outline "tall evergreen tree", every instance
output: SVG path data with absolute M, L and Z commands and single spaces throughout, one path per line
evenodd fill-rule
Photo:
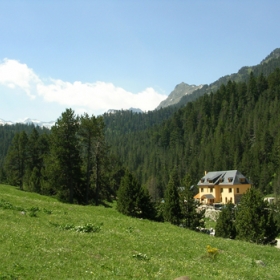
M 164 220 L 176 225 L 179 225 L 182 217 L 180 205 L 180 201 L 178 191 L 178 187 L 180 187 L 177 171 L 178 170 L 174 169 L 171 175 L 165 192 L 164 199 Z
M 24 177 L 26 166 L 27 145 L 28 141 L 28 137 L 25 131 L 15 134 L 15 136 L 13 139 L 12 144 L 9 149 L 8 152 L 7 156 L 5 160 L 5 170 L 7 175 L 8 183 L 20 187 L 20 189 L 23 189 Z
M 85 199 L 87 204 L 88 204 L 90 197 L 90 192 L 93 188 L 93 187 L 91 183 L 91 177 L 93 173 L 94 157 L 95 147 L 95 143 L 97 136 L 99 132 L 98 131 L 97 119 L 93 116 L 89 117 L 89 116 L 86 112 L 84 115 L 80 117 L 80 126 L 79 131 L 81 151 L 81 156 L 83 159 L 85 163 L 86 175 L 86 195 Z
M 183 182 L 182 190 L 179 192 L 180 204 L 181 204 L 182 218 L 183 225 L 187 228 L 194 230 L 198 227 L 204 227 L 204 221 L 203 219 L 205 210 L 198 211 L 197 206 L 198 208 L 198 203 L 196 202 L 194 198 L 193 185 L 191 185 L 191 179 L 189 174 L 188 174 L 184 177 Z
M 40 141 L 41 136 L 39 134 L 38 130 L 34 127 L 31 133 L 28 138 L 27 151 L 26 162 L 25 183 L 25 189 L 31 191 L 33 191 L 39 193 L 41 192 L 41 170 L 43 167 L 43 158 L 44 154 L 46 151 L 45 146 L 42 141 Z
M 59 118 L 51 130 L 50 147 L 50 157 L 48 160 L 48 179 L 53 185 L 60 200 L 72 203 L 78 200 L 82 200 L 79 188 L 81 187 L 81 161 L 79 153 L 77 133 L 79 125 L 77 117 L 72 109 L 66 109 Z
M 222 210 L 219 215 L 219 217 L 216 224 L 215 231 L 215 236 L 219 237 L 228 238 L 234 239 L 236 235 L 236 231 L 234 222 L 235 218 L 235 214 L 234 205 L 230 203 L 228 203 Z

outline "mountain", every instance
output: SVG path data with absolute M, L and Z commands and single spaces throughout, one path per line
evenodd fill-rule
M 141 109 L 137 108 L 132 108 L 132 107 L 126 110 L 122 110 L 110 109 L 107 111 L 107 114 L 115 114 L 116 112 L 127 111 L 132 111 L 134 113 L 143 113 L 143 111 Z
M 182 97 L 186 95 L 190 95 L 195 91 L 202 88 L 204 86 L 202 85 L 197 86 L 195 85 L 190 85 L 183 82 L 179 84 L 178 84 L 165 100 L 160 103 L 156 109 L 156 110 L 167 107 L 171 105 L 177 104 L 181 99 Z
M 191 92 L 187 94 L 182 94 L 179 99 L 180 93 L 178 95 L 177 101 L 176 103 L 173 96 L 176 92 L 178 87 L 178 92 L 183 92 L 187 84 L 183 83 L 180 84 L 175 87 L 174 91 L 172 91 L 166 100 L 162 102 L 162 103 L 168 100 L 172 101 L 172 103 L 166 102 L 167 106 L 162 106 L 161 104 L 156 108 L 171 106 L 181 107 L 186 105 L 187 103 L 195 100 L 206 93 L 209 94 L 216 91 L 222 84 L 226 85 L 229 81 L 240 82 L 246 82 L 249 78 L 251 72 L 253 72 L 256 77 L 262 74 L 266 77 L 277 68 L 280 68 L 280 48 L 276 48 L 275 50 L 270 53 L 267 57 L 260 62 L 260 64 L 253 66 L 245 66 L 241 68 L 238 72 L 228 75 L 222 77 L 212 83 L 208 85 L 202 85 L 197 88 Z
M 50 129 L 55 123 L 54 121 L 46 122 L 41 121 L 34 119 L 26 118 L 25 120 L 20 122 L 16 122 L 6 121 L 2 119 L 0 119 L 0 125 L 6 125 L 4 124 L 11 125 L 18 123 L 27 124 L 34 124 L 36 126 L 48 128 Z
M 11 125 L 14 123 L 10 121 L 6 121 L 2 119 L 0 119 L 0 125 L 6 125 L 4 124 Z

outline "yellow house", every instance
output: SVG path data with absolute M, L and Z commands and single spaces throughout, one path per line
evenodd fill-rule
M 223 203 L 224 204 L 231 202 L 235 204 L 239 203 L 242 196 L 251 186 L 251 184 L 249 180 L 237 170 L 231 170 L 227 171 L 214 171 L 206 173 L 199 181 L 197 185 L 199 189 L 199 193 L 194 197 L 197 199 L 203 204 Z

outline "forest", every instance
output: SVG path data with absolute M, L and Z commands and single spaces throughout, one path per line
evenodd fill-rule
M 238 169 L 264 194 L 269 194 L 273 192 L 273 182 L 277 181 L 280 165 L 280 143 L 279 124 L 280 70 L 278 68 L 266 77 L 261 74 L 256 77 L 252 71 L 247 82 L 238 82 L 230 81 L 220 86 L 218 90 L 204 95 L 193 102 L 189 102 L 184 106 L 174 112 L 168 119 L 142 130 L 129 131 L 124 127 L 133 127 L 134 123 L 147 121 L 146 116 L 124 112 L 111 116 L 104 116 L 107 129 L 105 133 L 107 142 L 110 146 L 110 153 L 117 155 L 126 168 L 133 171 L 141 184 L 146 185 L 154 199 L 162 197 L 169 180 L 171 170 L 177 169 L 180 181 L 188 174 L 191 179 L 191 184 L 196 184 L 205 171 L 231 170 Z M 122 119 L 122 123 L 117 121 L 118 117 Z

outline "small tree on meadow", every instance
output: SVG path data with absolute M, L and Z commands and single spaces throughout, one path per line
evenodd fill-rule
M 117 193 L 117 210 L 122 213 L 126 215 L 134 217 L 143 218 L 153 219 L 155 216 L 155 210 L 151 201 L 148 191 L 143 188 L 136 179 L 130 172 L 126 171 L 126 172 L 122 179 L 121 178 L 121 183 L 119 189 Z
M 234 206 L 232 203 L 228 203 L 222 210 L 219 215 L 219 217 L 216 224 L 215 231 L 215 236 L 219 237 L 228 238 L 234 239 L 236 235 L 236 231 L 234 222 L 235 218 L 235 213 Z

